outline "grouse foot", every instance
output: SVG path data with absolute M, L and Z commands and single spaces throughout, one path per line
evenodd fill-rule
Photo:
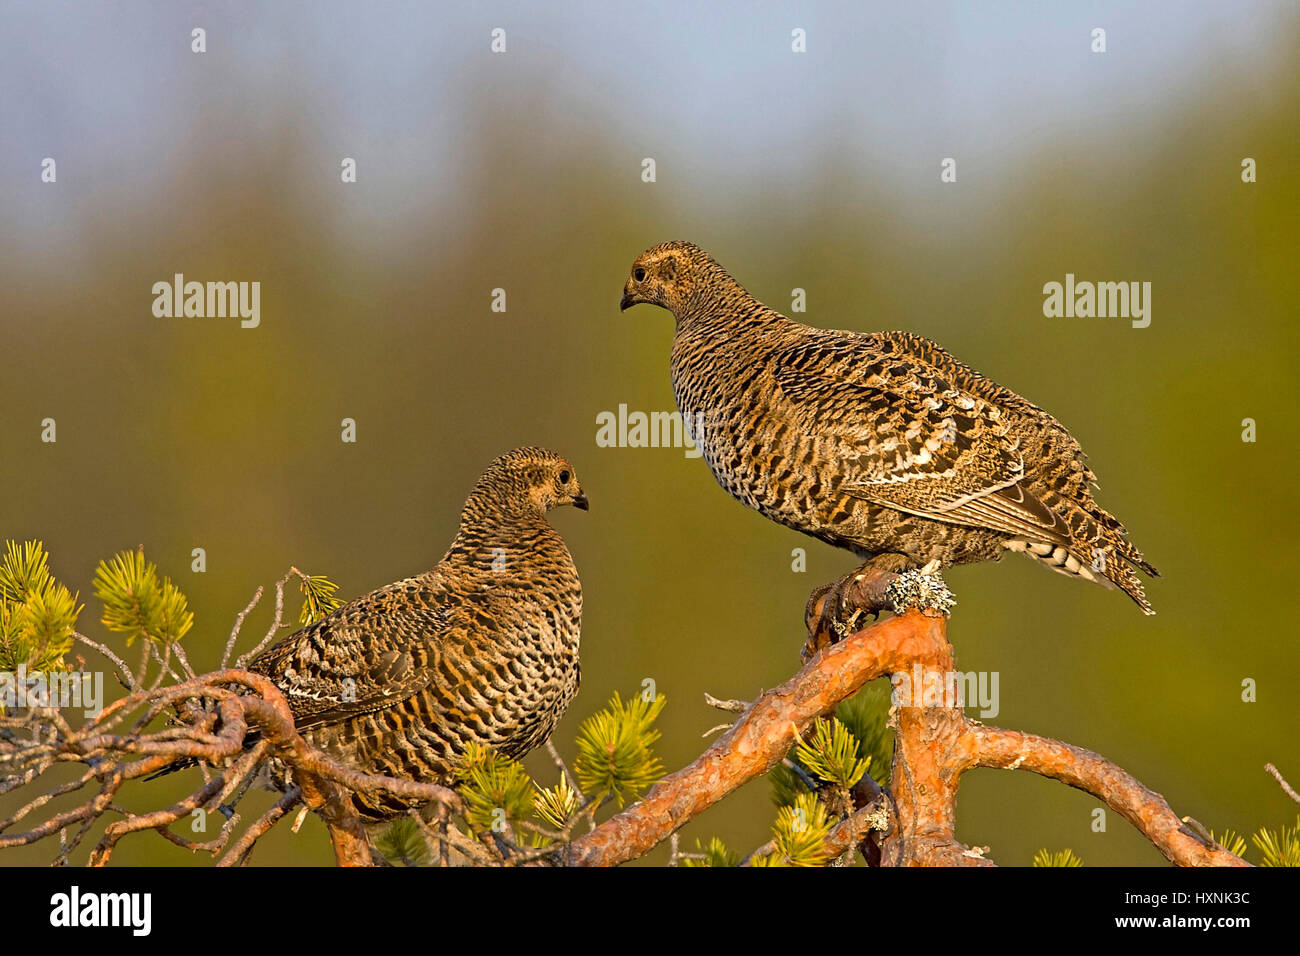
M 801 655 L 805 661 L 818 650 L 847 636 L 866 618 L 876 619 L 880 611 L 893 609 L 894 603 L 887 591 L 898 575 L 891 567 L 897 567 L 897 556 L 885 555 L 876 558 L 833 583 L 815 589 L 810 596 L 805 609 L 805 623 L 808 630 L 808 640 Z
M 904 572 L 896 576 L 886 589 L 886 596 L 892 604 L 894 614 L 900 614 L 914 608 L 929 616 L 949 616 L 956 603 L 956 599 L 938 572 L 939 562 L 933 560 L 921 569 Z
M 891 606 L 885 598 L 886 581 L 877 591 L 879 599 L 875 608 L 867 606 L 868 602 L 856 601 L 849 598 L 848 592 L 855 589 L 862 591 L 858 578 L 862 572 L 855 572 L 830 584 L 819 587 L 811 593 L 805 610 L 805 622 L 811 634 L 826 633 L 836 640 L 846 635 L 861 616 L 876 613 Z

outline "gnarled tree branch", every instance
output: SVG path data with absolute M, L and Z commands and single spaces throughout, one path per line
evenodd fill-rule
M 723 736 L 687 767 L 662 779 L 643 799 L 572 843 L 564 857 L 566 863 L 590 866 L 615 865 L 643 855 L 697 815 L 780 761 L 807 727 L 875 678 L 899 674 L 913 678 L 918 668 L 941 679 L 956 669 L 944 619 L 912 611 L 862 629 L 837 643 L 828 644 L 824 635 L 813 635 L 811 658 L 794 677 L 756 700 Z M 1097 754 L 1043 737 L 987 727 L 969 719 L 953 700 L 934 706 L 895 704 L 890 713 L 896 736 L 890 793 L 896 810 L 893 826 L 880 845 L 880 865 L 994 865 L 979 850 L 964 846 L 955 837 L 955 801 L 961 774 L 979 766 L 1029 770 L 1092 793 L 1134 825 L 1171 861 L 1185 866 L 1248 865 L 1240 857 L 1200 837 L 1176 816 L 1163 797 Z
M 328 825 L 339 865 L 371 865 L 374 859 L 350 795 L 385 792 L 463 815 L 464 807 L 455 792 L 438 784 L 368 775 L 340 763 L 308 744 L 297 731 L 286 699 L 262 674 L 228 668 L 165 686 L 145 686 L 142 674 L 125 673 L 132 691 L 76 730 L 50 707 L 0 717 L 0 795 L 31 785 L 50 769 L 69 762 L 85 766 L 80 776 L 47 789 L 0 822 L 0 848 L 29 844 L 59 834 L 62 863 L 105 813 L 120 813 L 125 818 L 110 824 L 89 857 L 93 866 L 106 864 L 121 837 L 151 829 L 180 845 L 221 856 L 221 865 L 244 863 L 257 840 L 298 803 L 319 813 Z M 886 790 L 863 785 L 852 794 L 854 807 L 832 829 L 824 844 L 829 858 L 838 858 L 857 845 L 872 865 L 994 865 L 978 851 L 955 839 L 955 802 L 961 775 L 977 768 L 1025 769 L 1089 792 L 1129 821 L 1170 860 L 1181 865 L 1248 865 L 1176 816 L 1163 797 L 1096 753 L 1036 735 L 985 726 L 966 717 L 957 701 L 940 694 L 939 701 L 900 700 L 890 710 L 896 736 L 891 782 Z M 530 862 L 588 866 L 616 865 L 642 856 L 727 795 L 785 759 L 801 734 L 872 680 L 895 675 L 932 675 L 942 687 L 956 670 L 945 619 L 913 611 L 867 627 L 836 643 L 814 633 L 800 672 L 748 705 L 733 702 L 739 718 L 696 761 L 659 781 L 644 798 L 576 839 L 567 826 L 558 847 L 523 852 L 491 842 L 480 846 L 454 829 L 421 827 L 445 858 L 449 842 L 475 862 L 514 865 Z M 186 840 L 168 828 L 198 809 L 224 808 L 231 797 L 247 788 L 260 761 L 272 756 L 289 766 L 297 784 L 226 849 L 236 829 L 237 815 L 230 815 L 217 838 L 201 843 Z M 185 757 L 223 768 L 188 797 L 153 813 L 133 815 L 113 802 L 124 782 L 150 775 Z M 78 806 L 55 814 L 24 832 L 4 833 L 52 800 L 85 788 L 98 790 Z M 182 721 L 152 732 L 147 727 L 168 713 Z M 244 609 L 225 654 L 229 659 Z
M 188 841 L 167 829 L 197 809 L 216 810 L 246 784 L 264 758 L 274 756 L 288 766 L 299 783 L 267 815 L 252 825 L 222 862 L 244 862 L 256 841 L 297 801 L 320 813 L 329 828 L 340 865 L 369 865 L 371 857 L 366 837 L 350 798 L 353 792 L 385 792 L 407 798 L 443 804 L 456 811 L 463 809 L 457 793 L 441 785 L 365 774 L 343 764 L 308 744 L 296 730 L 288 703 L 275 685 L 261 674 L 229 668 L 169 686 L 136 691 L 112 703 L 81 728 L 73 730 L 50 708 L 34 709 L 25 714 L 0 718 L 8 732 L 0 742 L 0 793 L 29 786 L 54 767 L 75 761 L 87 769 L 74 780 L 52 787 L 0 821 L 0 849 L 34 843 L 78 825 L 78 831 L 64 843 L 58 860 L 63 862 L 101 816 L 113 811 L 126 817 L 110 824 L 89 857 L 91 865 L 107 865 L 118 840 L 131 833 L 152 829 L 193 850 L 220 854 L 234 831 L 225 825 L 218 839 L 202 843 Z M 162 810 L 133 815 L 113 803 L 123 784 L 156 773 L 185 758 L 227 766 L 190 795 Z M 96 784 L 99 791 L 80 805 L 54 815 L 25 832 L 4 833 L 53 798 Z M 169 709 L 187 713 L 191 722 L 151 732 L 145 727 Z M 246 737 L 256 730 L 257 742 L 246 748 Z M 27 741 L 12 730 L 29 731 Z M 216 709 L 203 710 L 205 700 Z M 130 726 L 121 727 L 134 714 Z

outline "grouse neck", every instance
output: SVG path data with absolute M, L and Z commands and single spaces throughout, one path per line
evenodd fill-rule
M 476 547 L 519 540 L 519 534 L 552 529 L 539 507 L 527 496 L 505 495 L 490 491 L 481 494 L 477 490 L 466 499 L 453 548 L 459 543 L 466 542 Z
M 732 337 L 740 333 L 769 331 L 791 325 L 792 321 L 764 304 L 733 280 L 729 284 L 699 293 L 677 317 L 677 331 L 682 332 L 726 332 Z

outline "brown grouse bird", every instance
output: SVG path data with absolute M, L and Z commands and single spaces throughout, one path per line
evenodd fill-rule
M 309 742 L 352 767 L 368 773 L 443 783 L 471 741 L 518 758 L 546 741 L 578 689 L 582 594 L 578 574 L 564 541 L 546 520 L 547 511 L 568 503 L 586 511 L 589 503 L 570 464 L 550 450 L 521 447 L 494 460 L 467 498 L 455 540 L 434 569 L 381 588 L 351 602 L 265 651 L 250 666 L 271 679 L 288 698 L 298 729 Z M 407 803 L 388 795 L 376 801 L 358 794 L 354 801 L 363 819 L 373 823 L 406 811 Z
M 644 302 L 668 309 L 677 319 L 670 363 L 677 403 L 715 478 L 739 501 L 780 523 L 853 552 L 878 572 L 912 572 L 914 582 L 935 567 L 998 559 L 1005 550 L 1020 551 L 1059 572 L 1123 589 L 1146 613 L 1153 613 L 1134 567 L 1154 577 L 1157 572 L 1126 539 L 1124 526 L 1096 503 L 1091 492 L 1095 480 L 1077 440 L 1048 413 L 967 367 L 931 341 L 907 332 L 865 333 L 816 329 L 791 320 L 757 301 L 701 248 L 683 241 L 653 246 L 636 259 L 624 289 L 620 309 Z M 837 600 L 825 602 L 823 622 L 842 632 L 841 605 L 854 573 L 830 588 Z

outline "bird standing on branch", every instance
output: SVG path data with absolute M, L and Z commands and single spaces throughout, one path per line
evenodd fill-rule
M 1022 552 L 1058 572 L 1122 589 L 1148 614 L 1153 612 L 1134 568 L 1156 577 L 1157 571 L 1127 539 L 1123 525 L 1093 500 L 1094 476 L 1076 439 L 1048 413 L 967 367 L 931 341 L 906 332 L 865 333 L 816 329 L 791 320 L 756 300 L 707 253 L 690 242 L 668 242 L 637 256 L 623 291 L 621 310 L 646 302 L 672 311 L 677 323 L 670 357 L 672 382 L 679 408 L 702 444 L 704 457 L 717 481 L 734 497 L 773 520 L 854 553 L 866 562 L 860 570 L 812 594 L 808 610 L 821 629 L 842 634 L 858 612 L 917 605 L 946 612 L 954 601 L 935 572 L 939 566 L 998 559 L 1007 550 Z M 856 582 L 889 580 L 887 591 L 863 595 Z
M 571 465 L 553 451 L 522 447 L 495 459 L 478 481 L 463 507 L 459 529 L 447 553 L 431 571 L 383 587 L 347 604 L 260 654 L 249 668 L 270 678 L 286 696 L 298 729 L 309 743 L 364 773 L 448 784 L 455 764 L 473 742 L 517 759 L 545 742 L 576 693 L 579 682 L 579 646 L 582 597 L 580 581 L 568 547 L 545 518 L 550 509 L 569 504 L 585 511 L 589 504 Z M 404 812 L 408 806 L 396 797 L 358 794 L 353 799 L 363 820 L 374 823 Z

